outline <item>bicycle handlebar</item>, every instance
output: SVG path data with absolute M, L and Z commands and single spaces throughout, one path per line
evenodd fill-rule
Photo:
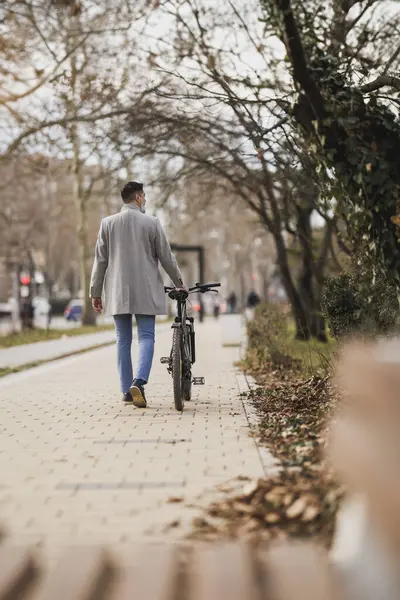
M 194 287 L 190 288 L 189 287 L 189 291 L 196 291 L 196 290 L 200 291 L 204 289 L 204 291 L 206 291 L 210 289 L 210 288 L 219 287 L 221 286 L 221 283 L 217 283 L 201 284 L 197 283 Z
M 200 284 L 198 283 L 193 287 L 189 288 L 188 292 L 200 291 L 198 292 L 204 293 L 211 290 L 211 288 L 220 287 L 221 283 Z M 167 293 L 175 290 L 178 288 L 172 287 L 164 286 L 164 290 L 166 294 Z

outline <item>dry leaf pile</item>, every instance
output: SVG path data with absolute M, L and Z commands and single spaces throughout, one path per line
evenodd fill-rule
M 256 541 L 292 536 L 304 538 L 311 537 L 327 546 L 331 543 L 334 530 L 335 516 L 345 490 L 335 480 L 332 470 L 325 460 L 324 453 L 328 430 L 328 422 L 337 403 L 337 395 L 328 378 L 315 376 L 303 381 L 293 372 L 275 371 L 269 374 L 268 383 L 250 393 L 249 397 L 257 410 L 261 421 L 258 434 L 262 441 L 280 461 L 282 468 L 278 474 L 268 479 L 247 483 L 242 492 L 233 497 L 209 506 L 203 518 L 195 519 L 193 537 L 212 540 L 221 537 L 238 537 L 245 536 Z
M 282 379 L 282 373 L 272 372 L 268 384 L 250 392 L 249 398 L 256 408 L 261 420 L 260 427 L 258 432 L 262 442 L 268 446 L 276 457 L 280 459 L 283 467 L 296 467 L 318 469 L 325 468 L 325 462 L 323 456 L 328 430 L 328 422 L 337 403 L 337 397 L 328 378 L 315 375 L 307 380 L 294 378 Z

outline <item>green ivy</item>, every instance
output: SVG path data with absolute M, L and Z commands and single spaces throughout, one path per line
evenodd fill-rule
M 348 85 L 337 60 L 313 47 L 309 67 L 312 75 L 318 83 L 325 100 L 328 117 L 318 128 L 309 147 L 319 167 L 322 189 L 326 197 L 335 197 L 337 201 L 337 211 L 347 225 L 347 231 L 355 251 L 362 252 L 362 262 L 376 265 L 377 269 L 389 274 L 400 286 L 400 255 L 399 230 L 391 220 L 398 212 L 399 205 L 400 171 L 398 163 L 400 155 L 400 122 L 387 106 L 377 102 L 375 98 L 365 99 L 357 89 Z M 326 177 L 327 170 L 334 174 L 333 180 Z
M 333 197 L 336 201 L 336 212 L 347 229 L 347 236 L 354 256 L 353 273 L 329 286 L 332 303 L 338 302 L 343 310 L 353 312 L 348 325 L 365 327 L 367 322 L 373 322 L 373 328 L 381 327 L 384 332 L 388 323 L 393 322 L 394 312 L 398 311 L 398 297 L 400 289 L 400 167 L 400 121 L 391 109 L 373 94 L 364 96 L 357 87 L 337 44 L 331 44 L 332 15 L 325 14 L 325 3 L 292 0 L 292 8 L 301 36 L 307 62 L 307 68 L 323 97 L 325 114 L 317 120 L 309 97 L 303 89 L 298 90 L 299 82 L 294 74 L 293 101 L 291 106 L 292 124 L 313 159 L 315 174 L 319 177 L 322 207 L 329 206 Z M 266 21 L 281 39 L 285 39 L 282 15 L 272 0 L 261 0 L 267 16 Z M 382 298 L 383 281 L 387 286 L 390 308 L 381 310 L 386 298 Z M 345 285 L 346 291 L 339 292 L 336 286 Z

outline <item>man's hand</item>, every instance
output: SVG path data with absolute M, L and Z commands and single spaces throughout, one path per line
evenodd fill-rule
M 102 313 L 103 308 L 102 301 L 101 297 L 93 297 L 92 300 L 92 304 L 94 311 L 98 313 Z

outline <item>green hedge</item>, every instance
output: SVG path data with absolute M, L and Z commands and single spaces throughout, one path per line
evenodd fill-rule
M 254 319 L 248 323 L 247 331 L 248 335 L 247 362 L 253 371 L 265 368 L 265 364 L 268 363 L 278 368 L 285 367 L 294 367 L 298 361 L 294 359 L 290 352 L 290 338 L 289 329 L 290 319 L 283 311 L 280 305 L 268 304 L 260 304 L 256 309 Z
M 326 281 L 322 301 L 322 309 L 327 319 L 332 336 L 336 338 L 341 338 L 353 335 L 385 335 L 394 330 L 399 314 L 399 305 L 396 287 L 393 281 L 382 273 L 375 275 L 375 284 L 372 289 L 364 283 L 362 273 L 355 272 L 342 274 L 336 277 L 330 278 Z

